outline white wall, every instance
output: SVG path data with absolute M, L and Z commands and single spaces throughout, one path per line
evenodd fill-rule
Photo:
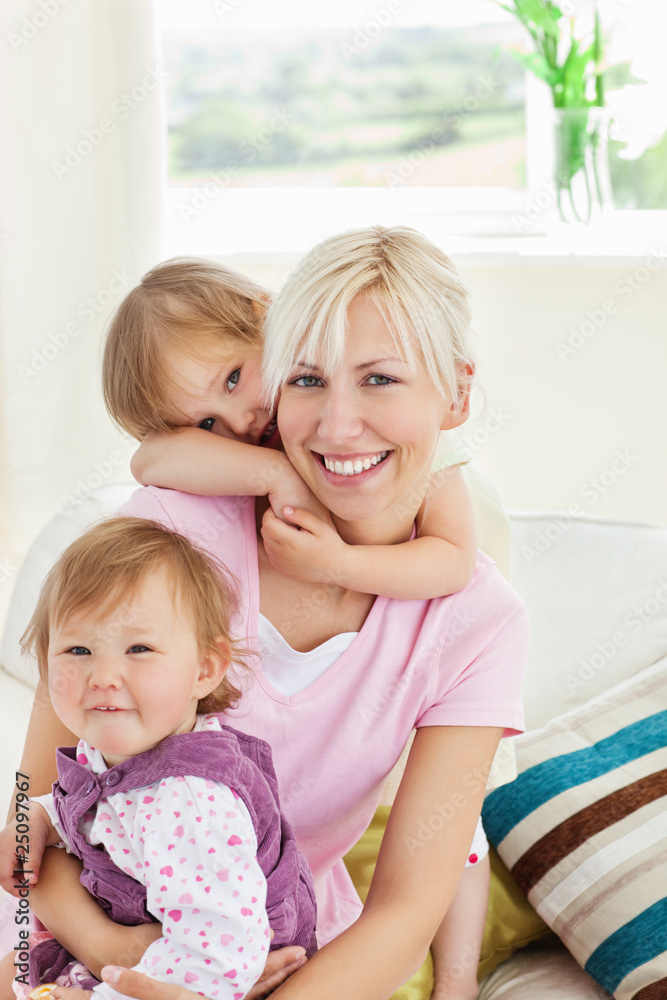
M 507 507 L 515 509 L 565 508 L 578 503 L 586 513 L 667 524 L 667 391 L 667 268 L 649 272 L 642 260 L 627 266 L 545 265 L 461 267 L 471 289 L 476 326 L 489 345 L 488 396 L 490 406 L 501 406 L 509 418 L 478 457 L 496 478 Z M 583 345 L 567 353 L 569 339 Z

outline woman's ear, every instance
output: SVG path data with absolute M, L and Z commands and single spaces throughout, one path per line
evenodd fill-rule
M 230 665 L 230 651 L 229 646 L 223 638 L 219 638 L 216 642 L 216 648 L 207 650 L 200 660 L 199 673 L 194 694 L 200 701 L 217 688 L 223 679 Z
M 469 418 L 470 396 L 475 369 L 474 365 L 469 362 L 457 364 L 457 382 L 458 388 L 457 397 L 451 402 L 444 419 L 441 430 L 452 429 L 464 423 Z

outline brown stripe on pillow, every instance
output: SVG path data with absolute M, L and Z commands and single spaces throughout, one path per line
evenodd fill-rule
M 635 994 L 633 1000 L 664 1000 L 667 995 L 667 977 L 656 982 L 652 983 L 645 987 Z
M 667 794 L 667 770 L 662 770 L 630 784 L 604 797 L 566 819 L 530 847 L 511 869 L 513 876 L 527 895 L 552 867 L 594 835 L 645 805 Z

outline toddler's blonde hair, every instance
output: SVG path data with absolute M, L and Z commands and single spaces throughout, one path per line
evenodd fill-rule
M 48 650 L 51 630 L 81 612 L 113 613 L 132 597 L 152 573 L 164 569 L 171 588 L 174 607 L 192 624 L 200 654 L 224 652 L 232 664 L 245 669 L 247 652 L 230 635 L 230 619 L 236 606 L 236 590 L 227 571 L 209 555 L 204 553 L 183 536 L 168 530 L 158 523 L 138 517 L 117 516 L 97 524 L 79 537 L 64 551 L 47 576 L 30 622 L 21 639 L 22 651 L 36 656 L 41 681 L 48 684 Z M 223 712 L 241 697 L 241 689 L 229 676 L 229 670 L 218 687 L 198 703 L 198 713 Z M 107 639 L 111 639 L 114 625 L 111 621 Z M 114 626 L 120 627 L 121 618 Z
M 165 431 L 183 423 L 185 418 L 173 411 L 168 397 L 178 380 L 167 362 L 169 352 L 175 350 L 189 357 L 204 359 L 227 344 L 262 349 L 264 312 L 270 298 L 269 291 L 243 275 L 209 260 L 183 257 L 164 261 L 148 272 L 122 302 L 111 321 L 106 339 L 103 361 L 103 394 L 108 411 L 115 422 L 135 438 L 141 439 L 150 431 Z

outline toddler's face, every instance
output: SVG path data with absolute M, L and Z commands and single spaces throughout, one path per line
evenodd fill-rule
M 150 574 L 132 598 L 110 609 L 81 611 L 51 630 L 48 654 L 49 689 L 54 709 L 62 721 L 73 733 L 101 751 L 108 764 L 113 765 L 154 746 L 169 735 L 191 731 L 195 723 L 197 702 L 214 688 L 222 677 L 211 683 L 209 670 L 210 660 L 200 654 L 193 626 L 175 605 L 166 576 L 162 570 Z
M 280 447 L 275 416 L 263 407 L 261 401 L 261 369 L 262 355 L 260 350 L 238 345 L 217 352 L 205 358 L 194 359 L 176 351 L 168 353 L 167 360 L 177 385 L 171 391 L 171 407 L 178 414 L 182 414 L 187 425 L 198 426 L 225 437 L 255 445 Z

